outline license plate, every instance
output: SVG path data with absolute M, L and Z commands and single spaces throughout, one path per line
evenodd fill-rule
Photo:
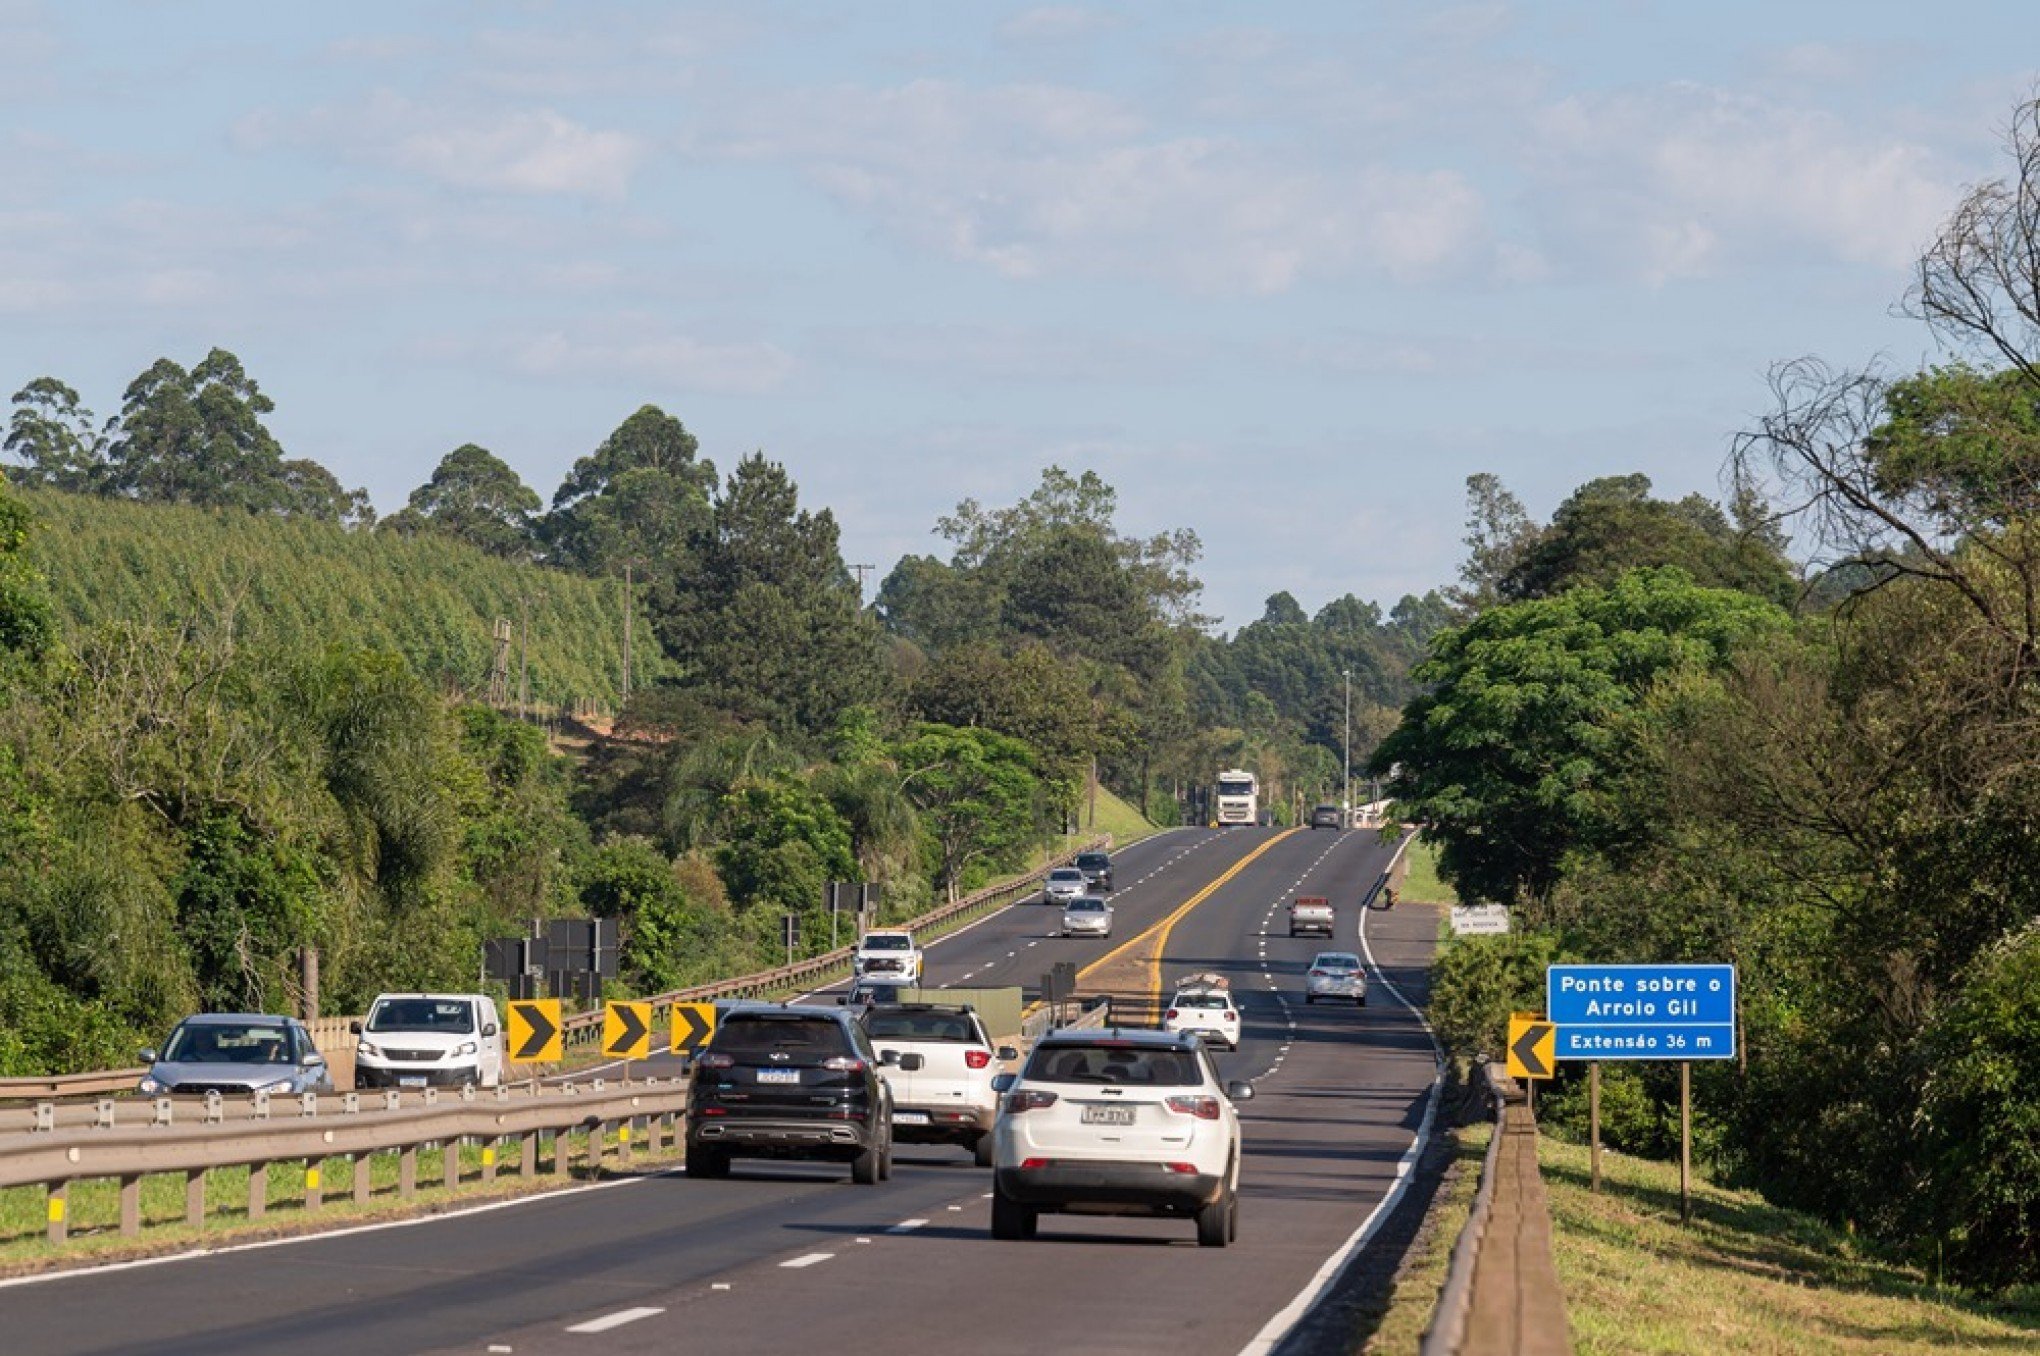
M 398 1083 L 400 1087 L 425 1087 L 428 1079 L 422 1076 L 399 1076 Z
M 798 1084 L 801 1079 L 799 1070 L 761 1069 L 757 1071 L 757 1082 L 761 1084 Z
M 893 1120 L 895 1124 L 916 1125 L 925 1125 L 931 1123 L 928 1113 L 915 1111 L 900 1111 L 894 1113 Z
M 1117 1106 L 1090 1106 L 1084 1108 L 1081 1115 L 1081 1122 L 1087 1124 L 1129 1126 L 1134 1123 L 1135 1116 L 1133 1107 Z

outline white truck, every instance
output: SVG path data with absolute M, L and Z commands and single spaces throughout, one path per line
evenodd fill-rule
M 924 975 L 924 956 L 909 930 L 889 929 L 868 931 L 860 941 L 853 957 L 853 972 L 858 979 L 895 980 L 909 984 L 918 984 Z
M 893 1138 L 899 1143 L 952 1143 L 970 1149 L 978 1166 L 990 1167 L 998 1097 L 991 1084 L 1001 1064 L 1019 1059 L 1018 1051 L 1010 1046 L 994 1046 L 983 1022 L 972 1008 L 915 1002 L 870 1006 L 859 1019 L 883 1062 L 879 1072 L 893 1094 Z M 905 1055 L 921 1055 L 917 1068 L 904 1068 Z

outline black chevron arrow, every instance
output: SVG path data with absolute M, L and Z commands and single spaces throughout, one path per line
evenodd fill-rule
M 1512 1053 L 1532 1077 L 1550 1077 L 1551 1069 L 1537 1056 L 1536 1047 L 1554 1028 L 1550 1023 L 1534 1023 L 1527 1027 L 1511 1048 Z
M 673 1010 L 675 1024 L 670 1049 L 675 1052 L 690 1051 L 707 1042 L 714 1030 L 713 1018 L 704 1019 L 699 1010 L 692 1006 L 676 1005 Z
M 649 1037 L 649 1025 L 636 1006 L 617 1005 L 611 1008 L 620 1029 L 618 1034 L 620 1038 L 606 1043 L 605 1053 L 611 1055 L 624 1055 L 637 1049 Z
M 543 1008 L 536 1005 L 520 1006 L 517 1010 L 528 1026 L 525 1040 L 513 1053 L 513 1058 L 520 1061 L 538 1060 L 557 1035 L 559 1030 Z

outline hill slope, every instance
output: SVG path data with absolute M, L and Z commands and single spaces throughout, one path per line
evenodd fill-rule
M 114 622 L 177 624 L 232 612 L 242 635 L 286 645 L 344 644 L 397 652 L 428 678 L 476 695 L 486 692 L 498 617 L 518 625 L 528 606 L 531 698 L 539 706 L 565 707 L 580 699 L 615 706 L 622 676 L 623 604 L 620 585 L 493 557 L 457 541 L 345 530 L 333 525 L 174 505 L 141 504 L 47 491 L 18 491 L 39 519 L 31 552 L 46 574 L 63 622 L 74 634 Z M 635 668 L 640 684 L 664 668 L 641 612 L 635 627 Z M 513 638 L 510 657 L 512 697 L 516 688 L 518 645 Z

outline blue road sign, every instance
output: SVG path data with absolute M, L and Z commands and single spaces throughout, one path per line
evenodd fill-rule
M 1547 1020 L 1558 1026 L 1554 1057 L 1563 1060 L 1727 1059 L 1736 1056 L 1735 966 L 1715 964 L 1675 965 L 1557 965 L 1547 968 Z

